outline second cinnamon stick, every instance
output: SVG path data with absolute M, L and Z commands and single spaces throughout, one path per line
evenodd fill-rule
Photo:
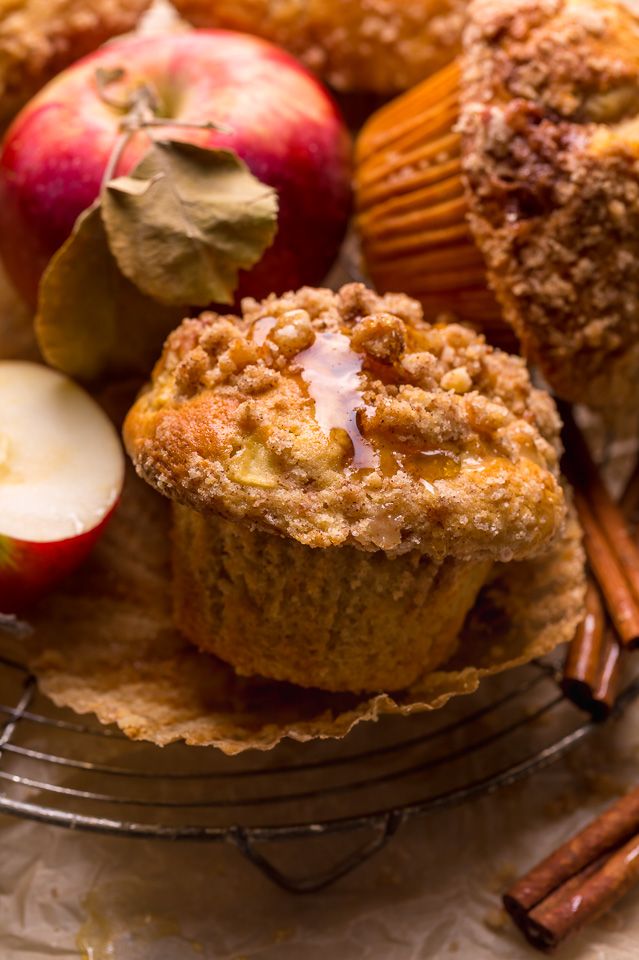
M 639 787 L 611 806 L 594 821 L 539 864 L 508 891 L 503 898 L 504 906 L 512 916 L 521 919 L 522 914 L 527 914 L 556 889 L 597 860 L 602 855 L 611 851 L 639 832 Z
M 620 651 L 618 642 L 613 630 L 607 625 L 599 591 L 593 581 L 589 578 L 586 595 L 586 614 L 569 647 L 563 672 L 561 687 L 565 695 L 580 708 L 585 710 L 598 720 L 605 719 L 614 705 L 618 684 Z
M 586 924 L 600 916 L 628 891 L 639 879 L 639 835 L 635 835 L 608 857 L 604 857 L 567 882 L 545 901 L 531 911 L 523 928 L 531 943 L 543 950 L 552 951 L 569 935 L 573 934 Z

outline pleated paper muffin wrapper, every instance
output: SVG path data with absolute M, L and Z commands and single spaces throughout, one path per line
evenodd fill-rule
M 355 177 L 358 227 L 366 270 L 379 291 L 403 291 L 421 302 L 429 321 L 441 313 L 454 314 L 457 319 L 471 323 L 495 345 L 516 350 L 516 338 L 502 317 L 501 310 L 487 283 L 485 262 L 467 222 L 468 206 L 462 174 L 461 136 L 456 130 L 460 109 L 460 66 L 456 61 L 376 112 L 365 125 L 357 141 Z
M 344 737 L 356 724 L 390 714 L 404 715 L 441 708 L 451 697 L 474 692 L 482 678 L 539 657 L 572 636 L 580 615 L 583 593 L 583 560 L 577 524 L 570 522 L 565 539 L 546 559 L 505 566 L 482 594 L 481 601 L 467 622 L 458 652 L 452 662 L 402 693 L 370 695 L 332 694 L 256 678 L 239 678 L 226 664 L 189 646 L 172 625 L 169 574 L 169 505 L 134 476 L 130 476 L 117 515 L 87 565 L 30 613 L 35 633 L 19 644 L 42 689 L 57 705 L 81 713 L 94 713 L 104 724 L 116 723 L 127 736 L 164 745 L 181 739 L 192 745 L 213 745 L 231 756 L 251 748 L 268 750 L 287 737 L 300 741 Z

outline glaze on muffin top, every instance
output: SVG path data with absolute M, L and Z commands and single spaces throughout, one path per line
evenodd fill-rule
M 207 313 L 185 321 L 168 339 L 149 386 L 130 411 L 125 426 L 126 445 L 139 473 L 162 493 L 201 512 L 219 514 L 318 548 L 350 544 L 365 550 L 395 553 L 416 549 L 433 558 L 512 560 L 542 551 L 560 531 L 566 508 L 558 479 L 559 421 L 552 399 L 532 386 L 523 361 L 487 346 L 482 337 L 461 326 L 425 323 L 419 303 L 401 294 L 376 295 L 359 283 L 334 291 L 310 288 L 261 301 L 243 300 L 241 317 Z

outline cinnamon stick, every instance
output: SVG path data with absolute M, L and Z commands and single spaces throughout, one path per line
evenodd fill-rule
M 607 858 L 585 870 L 532 911 L 528 916 L 524 931 L 530 942 L 545 951 L 552 951 L 565 939 L 605 912 L 639 881 L 639 834 L 633 837 Z
M 597 872 L 606 861 L 607 855 L 603 854 L 598 858 L 560 886 L 530 912 L 522 914 L 518 920 L 518 925 L 530 943 L 539 949 L 550 952 L 564 939 L 569 935 L 570 908 L 586 881 Z
M 565 469 L 574 486 L 575 503 L 584 532 L 585 547 L 596 583 L 589 580 L 586 601 L 586 614 L 568 651 L 562 687 L 567 696 L 596 716 L 605 716 L 614 705 L 622 645 L 632 648 L 639 644 L 639 554 L 620 508 L 614 503 L 601 479 L 585 443 L 568 410 L 564 406 L 566 449 L 571 454 Z M 639 880 L 639 787 L 600 814 L 593 822 L 519 880 L 503 897 L 504 906 L 533 946 L 549 952 L 575 931 L 604 912 Z M 601 595 L 612 624 L 607 623 Z M 639 485 L 639 467 L 634 481 Z
M 569 647 L 562 678 L 561 687 L 567 698 L 598 720 L 606 719 L 614 703 L 618 687 L 620 653 L 619 644 L 613 630 L 607 625 L 599 591 L 593 581 L 589 578 L 586 596 L 586 616 L 577 629 L 575 636 Z
M 576 479 L 576 485 L 580 487 L 587 497 L 589 505 L 618 559 L 622 567 L 637 601 L 639 604 L 639 549 L 635 543 L 622 510 L 615 502 L 608 491 L 592 458 L 587 445 L 569 410 L 564 408 L 564 435 L 567 449 L 570 453 L 572 460 L 571 473 L 578 467 L 580 475 Z
M 590 824 L 519 880 L 503 897 L 504 907 L 534 945 L 544 949 L 551 949 L 568 935 L 612 905 L 639 877 L 639 787 L 606 810 Z
M 593 692 L 587 707 L 595 719 L 603 720 L 609 715 L 615 704 L 619 688 L 619 682 L 621 671 L 621 661 L 622 653 L 620 645 L 616 636 L 612 630 L 607 629 L 604 640 L 604 648 L 600 665 L 599 684 L 593 688 Z
M 623 646 L 633 648 L 639 644 L 639 601 L 635 596 L 620 560 L 607 539 L 592 511 L 589 502 L 582 489 L 574 487 L 574 500 L 584 534 L 584 544 L 592 570 L 602 591 L 610 617 L 616 629 Z

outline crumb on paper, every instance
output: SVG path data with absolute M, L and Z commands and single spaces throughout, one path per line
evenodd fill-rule
M 587 770 L 583 772 L 583 779 L 590 794 L 595 798 L 610 799 L 614 799 L 628 792 L 632 787 L 613 775 L 605 772 L 589 771 Z
M 564 818 L 572 814 L 583 805 L 584 798 L 582 792 L 578 790 L 574 787 L 570 787 L 548 802 L 543 807 L 543 813 L 547 818 L 552 820 Z
M 518 877 L 518 871 L 513 863 L 508 862 L 499 865 L 488 881 L 488 889 L 496 894 L 500 894 Z
M 294 927 L 288 927 L 279 929 L 275 933 L 273 939 L 273 943 L 276 944 L 284 943 L 292 939 L 296 931 Z
M 497 908 L 488 912 L 483 916 L 482 920 L 486 928 L 497 933 L 502 932 L 508 924 L 508 917 L 505 910 L 502 908 Z
M 396 870 L 389 866 L 384 866 L 379 870 L 378 877 L 378 882 L 385 887 L 399 886 L 401 882 L 401 876 Z
M 608 910 L 608 911 L 595 920 L 593 923 L 603 930 L 609 933 L 616 933 L 625 929 L 627 925 L 626 920 L 621 911 L 617 909 Z

